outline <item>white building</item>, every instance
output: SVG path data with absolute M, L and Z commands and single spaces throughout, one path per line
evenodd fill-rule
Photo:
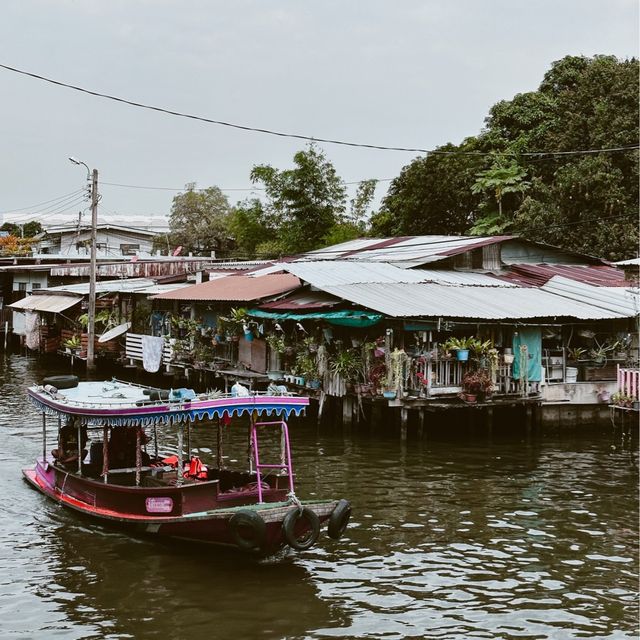
M 131 256 L 150 257 L 153 252 L 153 238 L 158 234 L 157 230 L 146 229 L 108 223 L 98 223 L 96 231 L 96 241 L 97 257 L 102 258 L 118 258 L 124 256 Z M 63 258 L 90 257 L 91 230 L 89 226 L 66 225 L 48 227 L 37 244 L 34 248 L 36 254 L 53 254 Z

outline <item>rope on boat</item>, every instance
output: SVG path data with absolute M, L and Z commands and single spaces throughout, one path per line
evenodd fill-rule
M 300 514 L 301 514 L 303 510 L 303 506 L 300 500 L 295 494 L 293 491 L 292 491 L 287 494 L 287 498 L 288 498 L 290 502 L 297 506 Z

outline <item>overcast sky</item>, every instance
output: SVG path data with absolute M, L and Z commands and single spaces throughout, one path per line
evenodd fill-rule
M 382 145 L 431 148 L 479 133 L 489 108 L 497 101 L 536 88 L 550 64 L 566 55 L 612 54 L 622 58 L 638 55 L 638 0 L 3 0 L 0 22 L 0 63 L 112 95 L 219 120 L 306 135 Z M 55 199 L 83 187 L 85 170 L 66 160 L 72 154 L 100 172 L 101 221 L 167 215 L 176 191 L 117 187 L 105 183 L 181 189 L 188 182 L 230 190 L 251 187 L 249 175 L 252 165 L 266 163 L 286 168 L 303 142 L 176 118 L 85 95 L 0 69 L 0 209 L 4 220 L 26 220 L 28 211 L 40 210 L 43 223 L 65 216 L 76 219 L 82 203 Z M 348 148 L 325 144 L 323 148 L 343 179 L 392 178 L 417 154 Z M 251 191 L 226 191 L 231 203 L 251 195 Z M 378 185 L 378 197 L 384 194 L 389 182 Z

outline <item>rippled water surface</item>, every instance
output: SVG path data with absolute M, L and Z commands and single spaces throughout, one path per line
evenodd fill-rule
M 100 527 L 50 502 L 21 481 L 20 467 L 31 465 L 41 447 L 39 414 L 25 402 L 24 389 L 42 374 L 34 360 L 13 356 L 0 361 L 0 471 L 3 493 L 0 527 L 0 638 L 411 638 L 636 638 L 638 634 L 638 490 L 637 444 L 621 446 L 606 429 L 567 433 L 551 432 L 532 440 L 501 434 L 430 438 L 403 444 L 393 436 L 325 429 L 299 422 L 292 424 L 294 462 L 298 475 L 299 496 L 348 497 L 354 504 L 353 523 L 339 543 L 324 537 L 315 549 L 258 563 L 224 553 L 134 538 Z M 195 438 L 206 456 L 204 435 Z

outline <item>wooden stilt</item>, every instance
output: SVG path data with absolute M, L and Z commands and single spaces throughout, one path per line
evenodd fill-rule
M 426 416 L 424 408 L 420 408 L 418 414 L 419 419 L 418 428 L 418 436 L 421 440 L 422 439 L 424 438 L 425 416 Z
M 353 402 L 351 396 L 346 395 L 342 399 L 342 418 L 344 427 L 351 427 L 353 419 Z
M 488 434 L 492 436 L 493 424 L 493 407 L 486 407 L 484 416 L 485 420 L 485 424 Z
M 409 409 L 403 406 L 400 412 L 400 435 L 402 441 L 406 441 L 407 437 L 408 426 L 409 416 Z

